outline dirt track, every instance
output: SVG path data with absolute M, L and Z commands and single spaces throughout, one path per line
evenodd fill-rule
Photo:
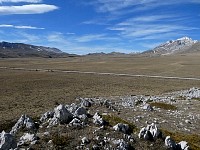
M 191 80 L 200 81 L 200 78 L 192 77 L 182 77 L 166 76 L 159 76 L 147 75 L 127 74 L 119 74 L 115 73 L 99 72 L 85 72 L 81 71 L 65 70 L 49 69 L 41 69 L 25 68 L 15 68 L 11 67 L 13 68 L 7 67 L 0 67 L 0 69 L 18 70 L 28 71 L 32 71 L 49 72 L 53 72 L 70 73 L 85 74 L 89 74 L 104 75 L 119 76 L 136 77 L 141 77 L 152 78 L 169 79 L 186 80 Z

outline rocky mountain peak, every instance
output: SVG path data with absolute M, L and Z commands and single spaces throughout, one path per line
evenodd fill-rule
M 151 53 L 161 55 L 168 55 L 176 53 L 179 53 L 185 51 L 195 44 L 196 43 L 199 41 L 195 40 L 191 39 L 193 38 L 187 37 L 186 36 L 175 40 L 170 40 L 160 45 L 149 51 L 145 52 L 146 53 Z

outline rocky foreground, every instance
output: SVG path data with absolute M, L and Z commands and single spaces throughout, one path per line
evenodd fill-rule
M 132 149 L 140 150 L 144 149 L 151 150 L 157 149 L 162 150 L 170 149 L 173 150 L 179 150 L 200 149 L 200 111 L 200 89 L 196 88 L 190 88 L 192 89 L 165 94 L 157 96 L 148 96 L 138 95 L 105 98 L 101 97 L 97 98 L 77 98 L 75 103 L 68 105 L 64 105 L 60 104 L 51 110 L 42 114 L 40 118 L 33 118 L 23 114 L 17 122 L 8 133 L 4 132 L 0 133 L 0 150 L 15 149 L 90 149 L 94 150 L 107 149 L 127 150 Z

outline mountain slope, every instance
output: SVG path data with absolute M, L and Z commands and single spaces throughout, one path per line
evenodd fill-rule
M 172 40 L 168 41 L 167 42 L 160 45 L 151 50 L 147 51 L 146 50 L 143 54 L 160 55 L 170 55 L 180 53 L 186 52 L 190 52 L 193 48 L 193 46 L 199 43 L 199 42 L 188 37 L 183 37 L 176 40 Z
M 60 50 L 56 48 L 53 48 L 41 46 L 30 45 L 28 44 L 18 43 L 0 42 L 0 58 L 6 58 L 23 57 L 66 57 L 70 55 L 66 53 L 65 53 Z

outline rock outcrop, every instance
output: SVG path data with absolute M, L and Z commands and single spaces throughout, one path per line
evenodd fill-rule
M 13 149 L 17 148 L 17 144 L 15 140 L 13 135 L 9 133 L 7 133 L 3 131 L 2 132 L 1 134 L 0 132 L 0 150 L 6 150 Z
M 114 126 L 113 127 L 113 128 L 115 131 L 119 131 L 125 134 L 128 134 L 130 131 L 130 129 L 128 125 L 126 124 L 119 123 L 117 124 Z
M 25 128 L 29 130 L 34 130 L 35 128 L 35 124 L 32 119 L 28 116 L 26 115 L 22 115 L 15 125 L 13 126 L 11 131 L 9 132 L 12 134 L 14 134 L 19 130 L 23 128 Z
M 156 124 L 152 123 L 151 125 L 147 125 L 147 127 L 143 127 L 140 131 L 138 135 L 139 138 L 142 138 L 146 140 L 154 140 L 158 138 L 162 135 L 161 131 L 157 128 Z
M 95 115 L 93 117 L 93 123 L 97 125 L 101 125 L 100 126 L 104 125 L 104 121 L 100 114 L 99 113 L 95 113 Z

